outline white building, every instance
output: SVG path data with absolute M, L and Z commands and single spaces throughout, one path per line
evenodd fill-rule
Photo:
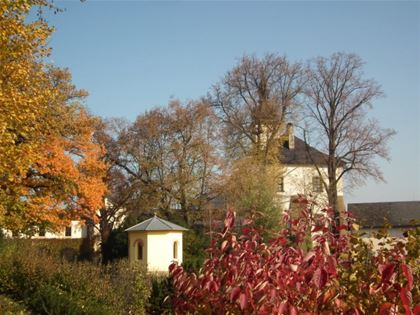
M 307 144 L 302 140 L 294 135 L 293 126 L 289 123 L 287 129 L 286 139 L 283 143 L 280 159 L 282 164 L 282 176 L 279 183 L 278 190 L 281 206 L 283 210 L 289 209 L 294 198 L 300 195 L 309 196 L 317 202 L 320 208 L 328 205 L 328 197 L 321 178 L 328 183 L 328 176 L 327 165 L 328 155 L 325 154 Z M 340 211 L 344 210 L 343 182 L 342 179 L 338 183 L 338 199 Z M 338 172 L 343 171 L 339 168 Z
M 67 226 L 58 228 L 56 231 L 46 230 L 41 228 L 32 235 L 28 235 L 20 233 L 18 237 L 25 238 L 30 237 L 36 239 L 76 239 L 85 238 L 87 235 L 87 229 L 83 222 L 76 220 L 72 220 Z M 2 228 L 2 233 L 7 237 L 13 238 L 17 235 L 13 235 L 11 231 Z
M 172 262 L 176 262 L 181 265 L 183 261 L 183 232 L 188 230 L 180 226 L 160 218 L 156 216 L 137 224 L 127 229 L 129 242 L 129 247 L 128 249 L 130 262 L 138 262 L 143 263 L 147 266 L 147 270 L 153 272 L 168 272 L 168 267 Z
M 86 225 L 84 221 L 78 220 L 71 220 L 67 226 L 58 227 L 54 230 L 47 230 L 42 228 L 34 227 L 34 233 L 30 235 L 23 234 L 19 234 L 19 237 L 26 238 L 30 237 L 36 239 L 77 239 L 86 238 L 88 230 Z M 116 228 L 120 227 L 123 223 L 126 217 L 126 210 L 123 208 L 119 208 L 115 213 L 113 217 L 114 221 L 113 227 Z M 2 233 L 7 237 L 14 237 L 11 231 L 2 228 Z M 99 237 L 99 223 L 95 225 L 94 232 L 94 237 Z M 113 206 L 106 198 L 103 205 L 110 208 Z M 99 218 L 100 216 L 100 209 L 96 213 Z

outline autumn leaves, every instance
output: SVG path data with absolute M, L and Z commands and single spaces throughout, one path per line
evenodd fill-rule
M 25 24 L 26 15 L 34 4 L 48 5 L 42 1 L 25 0 L 17 2 L 5 1 L 0 4 L 0 196 L 0 224 L 8 229 L 16 231 L 26 231 L 33 225 L 50 227 L 64 223 L 69 219 L 92 215 L 102 204 L 102 197 L 106 189 L 103 181 L 105 165 L 101 160 L 103 148 L 92 140 L 97 119 L 91 116 L 80 102 L 88 93 L 76 89 L 71 82 L 71 75 L 67 70 L 56 68 L 48 64 L 47 59 L 50 50 L 46 45 L 52 30 L 44 21 L 40 20 Z

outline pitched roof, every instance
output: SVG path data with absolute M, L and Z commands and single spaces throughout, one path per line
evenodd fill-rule
M 283 146 L 280 155 L 280 160 L 285 164 L 294 164 L 303 165 L 310 164 L 325 165 L 329 156 L 320 151 L 308 145 L 301 139 L 295 136 L 294 137 L 294 148 L 292 149 L 289 148 L 288 142 Z
M 185 231 L 189 230 L 185 228 L 160 218 L 155 215 L 155 216 L 151 218 L 137 224 L 125 230 L 126 231 Z
M 348 210 L 359 221 L 362 226 L 367 228 L 371 227 L 372 228 L 383 227 L 386 223 L 391 225 L 393 227 L 408 227 L 419 226 L 420 222 L 420 201 L 407 201 L 405 202 L 387 202 L 365 203 L 356 203 L 348 204 Z

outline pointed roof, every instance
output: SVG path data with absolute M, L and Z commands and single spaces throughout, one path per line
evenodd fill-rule
M 323 165 L 327 163 L 328 159 L 328 155 L 322 152 L 307 144 L 301 139 L 295 136 L 294 137 L 294 148 L 289 148 L 289 145 L 284 145 L 281 151 L 280 160 L 285 164 L 310 165 L 314 164 Z
M 185 228 L 170 222 L 162 219 L 154 215 L 155 216 L 151 218 L 137 224 L 125 230 L 126 231 L 185 231 L 189 230 Z

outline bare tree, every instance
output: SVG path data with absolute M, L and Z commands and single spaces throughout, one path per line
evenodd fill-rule
M 238 158 L 253 152 L 263 152 L 263 159 L 267 159 L 272 149 L 278 148 L 278 139 L 285 126 L 284 122 L 297 103 L 297 98 L 302 91 L 303 81 L 302 68 L 300 64 L 294 64 L 289 62 L 286 57 L 273 54 L 268 54 L 260 59 L 254 56 L 244 56 L 236 66 L 226 74 L 222 80 L 213 87 L 209 97 L 213 106 L 224 125 L 224 135 L 228 153 L 230 157 Z
M 309 139 L 317 139 L 327 152 L 328 180 L 323 180 L 323 184 L 328 194 L 328 202 L 334 209 L 338 209 L 337 184 L 345 176 L 351 182 L 357 181 L 362 182 L 368 177 L 372 177 L 378 180 L 383 180 L 383 176 L 375 161 L 377 157 L 389 159 L 387 145 L 390 138 L 395 134 L 394 130 L 381 128 L 376 120 L 368 117 L 367 113 L 372 106 L 373 102 L 383 95 L 381 88 L 375 80 L 367 80 L 363 78 L 363 62 L 356 54 L 336 53 L 329 58 L 319 57 L 310 62 L 307 71 L 307 81 L 305 91 L 306 117 L 306 142 L 310 142 Z M 321 170 L 317 167 L 319 174 Z
M 133 201 L 140 207 L 147 210 L 154 209 L 160 212 L 167 217 L 176 212 L 188 223 L 193 209 L 199 212 L 211 197 L 211 188 L 217 175 L 218 161 L 215 144 L 216 138 L 215 129 L 216 125 L 215 118 L 206 102 L 189 102 L 183 106 L 179 101 L 172 101 L 168 107 L 157 108 L 139 116 L 133 124 L 123 133 L 119 137 L 119 145 L 120 151 L 115 161 L 118 166 L 128 177 L 134 188 L 135 194 Z

